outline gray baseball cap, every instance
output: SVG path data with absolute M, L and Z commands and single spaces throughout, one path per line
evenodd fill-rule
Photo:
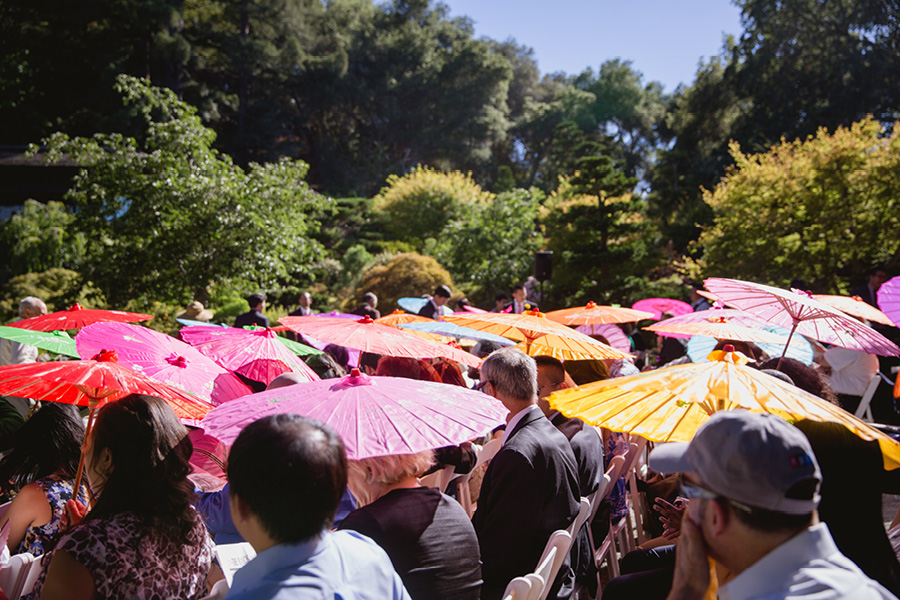
M 656 448 L 651 452 L 649 466 L 660 473 L 696 472 L 707 489 L 726 498 L 754 507 L 789 514 L 807 514 L 815 511 L 820 499 L 819 491 L 822 476 L 810 443 L 802 432 L 776 415 L 755 413 L 744 410 L 719 411 L 698 429 L 690 443 L 670 443 Z M 808 483 L 815 480 L 815 490 L 811 498 L 789 497 L 791 488 L 800 483 Z

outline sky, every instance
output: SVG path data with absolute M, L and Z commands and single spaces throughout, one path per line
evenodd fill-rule
M 632 62 L 632 68 L 644 75 L 644 83 L 660 81 L 667 92 L 673 92 L 679 83 L 692 84 L 700 60 L 720 53 L 726 33 L 739 36 L 741 32 L 739 9 L 728 0 L 442 0 L 450 9 L 451 16 L 468 16 L 473 20 L 477 37 L 485 36 L 500 41 L 514 37 L 518 43 L 532 48 L 542 74 L 560 71 L 575 75 L 590 66 L 596 72 L 604 61 L 617 57 Z

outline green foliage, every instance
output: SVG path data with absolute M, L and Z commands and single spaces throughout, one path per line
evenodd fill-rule
M 376 264 L 363 274 L 353 296 L 348 302 L 346 307 L 352 309 L 360 302 L 363 294 L 373 292 L 379 297 L 378 308 L 383 314 L 387 314 L 397 308 L 396 302 L 400 298 L 408 296 L 418 296 L 424 293 L 430 293 L 439 285 L 444 284 L 453 287 L 452 279 L 448 271 L 433 258 L 414 253 L 399 254 L 384 265 Z
M 387 184 L 375 199 L 375 209 L 387 217 L 387 232 L 392 239 L 408 243 L 421 251 L 426 239 L 437 237 L 448 223 L 462 214 L 467 208 L 489 202 L 491 195 L 472 180 L 471 176 L 457 171 L 448 173 L 426 167 L 419 166 L 403 177 L 393 175 L 388 178 Z
M 91 285 L 85 282 L 80 274 L 71 270 L 60 268 L 51 268 L 40 272 L 30 272 L 13 277 L 0 288 L 0 322 L 4 323 L 18 316 L 18 305 L 21 299 L 27 296 L 34 296 L 42 299 L 47 305 L 50 312 L 67 308 L 76 302 L 87 308 L 106 308 L 107 304 L 101 292 Z
M 550 294 L 554 304 L 569 306 L 593 300 L 603 304 L 629 302 L 640 287 L 639 280 L 659 264 L 660 258 L 652 225 L 644 215 L 646 208 L 644 202 L 630 193 L 611 197 L 599 187 L 599 195 L 588 194 L 575 187 L 570 178 L 562 178 L 558 189 L 548 197 L 541 211 L 541 222 L 548 249 L 554 252 L 554 272 Z M 582 189 L 587 189 L 588 182 L 594 185 L 603 178 L 582 175 Z
M 27 200 L 22 210 L 0 225 L 0 254 L 5 258 L 0 264 L 0 282 L 4 282 L 17 275 L 33 272 L 45 271 L 52 268 L 79 269 L 83 260 L 85 249 L 85 240 L 83 235 L 72 230 L 74 215 L 70 213 L 62 203 L 50 202 L 45 205 L 33 200 Z
M 845 291 L 839 276 L 861 273 L 873 261 L 900 262 L 900 249 L 896 237 L 900 221 L 897 202 L 900 197 L 900 129 L 896 124 L 891 135 L 884 136 L 882 125 L 867 118 L 849 128 L 839 128 L 833 134 L 824 129 L 804 141 L 783 141 L 768 152 L 754 155 L 742 153 L 736 143 L 732 145 L 732 155 L 736 164 L 714 190 L 703 195 L 715 213 L 715 221 L 699 238 L 698 247 L 702 252 L 700 264 L 706 274 L 741 278 L 783 286 L 796 277 L 806 279 L 815 290 L 831 293 Z
M 536 226 L 539 207 L 544 195 L 537 189 L 527 190 L 518 189 L 499 194 L 491 202 L 468 205 L 461 215 L 445 227 L 433 252 L 438 261 L 446 266 L 459 286 L 463 288 L 472 302 L 488 304 L 499 290 L 505 290 L 525 279 L 532 268 L 534 253 L 541 246 L 541 239 Z
M 58 133 L 47 140 L 49 161 L 68 155 L 83 166 L 66 198 L 77 206 L 75 228 L 88 240 L 84 272 L 104 292 L 111 303 L 121 305 L 130 299 L 165 300 L 180 304 L 195 298 L 205 302 L 213 281 L 242 283 L 248 288 L 269 289 L 305 270 L 308 263 L 321 255 L 321 246 L 309 237 L 317 230 L 317 214 L 327 206 L 326 200 L 312 191 L 304 181 L 306 164 L 285 159 L 263 165 L 251 164 L 247 173 L 212 148 L 215 132 L 202 126 L 195 109 L 178 100 L 171 91 L 152 87 L 140 79 L 120 76 L 118 86 L 126 102 L 145 118 L 146 132 L 143 142 L 116 134 L 71 139 Z

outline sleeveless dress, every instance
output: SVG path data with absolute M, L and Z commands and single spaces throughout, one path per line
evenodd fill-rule
M 72 498 L 74 481 L 54 474 L 35 481 L 35 483 L 40 486 L 46 497 L 51 509 L 51 519 L 46 525 L 28 527 L 22 541 L 16 549 L 16 553 L 30 553 L 36 557 L 40 556 L 50 550 L 66 528 L 67 524 L 65 510 L 65 503 Z M 79 502 L 86 503 L 85 488 L 82 484 L 81 492 L 78 497 Z

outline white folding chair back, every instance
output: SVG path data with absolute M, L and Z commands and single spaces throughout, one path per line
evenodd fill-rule
M 228 583 L 225 579 L 221 579 L 214 584 L 209 594 L 200 599 L 203 600 L 222 600 L 226 597 L 230 589 Z
M 576 517 L 566 530 L 569 534 L 573 540 L 589 517 L 591 513 L 591 500 L 585 497 L 581 497 L 579 511 Z
M 475 466 L 469 473 L 464 475 L 457 488 L 457 497 L 460 503 L 467 513 L 470 518 L 474 515 L 475 507 L 471 500 L 471 492 L 469 484 L 472 475 L 483 465 L 494 457 L 500 450 L 502 443 L 502 439 L 496 439 L 490 441 L 482 447 L 478 454 Z
M 33 560 L 22 583 L 22 588 L 20 591 L 19 595 L 22 596 L 29 594 L 33 591 L 45 563 L 49 561 L 49 552 Z M 7 596 L 12 599 L 14 596 Z
M 505 600 L 530 600 L 532 585 L 532 581 L 525 577 L 515 577 L 508 585 L 504 593 L 503 598 Z
M 550 538 L 539 562 L 535 573 L 541 576 L 545 583 L 544 588 L 539 596 L 539 600 L 544 600 L 547 596 L 565 559 L 568 555 L 572 545 L 573 537 L 565 530 L 558 530 L 553 533 Z M 549 559 L 549 570 L 547 570 L 547 563 Z
M 0 587 L 6 594 L 9 599 L 14 600 L 19 598 L 32 565 L 35 561 L 35 557 L 29 553 L 20 553 L 12 556 L 8 565 L 0 570 Z
M 447 466 L 424 477 L 420 478 L 420 482 L 422 486 L 435 488 L 442 492 L 444 492 L 452 479 L 453 479 L 455 467 L 452 465 L 447 465 Z
M 533 580 L 532 590 L 530 597 L 540 600 L 544 599 L 555 578 L 555 572 L 554 567 L 559 551 L 556 547 L 551 546 L 547 549 L 539 562 L 535 571 L 532 575 L 536 575 L 541 585 L 535 586 Z M 535 587 L 537 587 L 537 594 L 535 594 Z
M 878 387 L 881 381 L 881 373 L 876 373 L 870 380 L 857 408 L 855 412 L 855 416 L 867 422 L 873 422 L 873 416 L 871 410 L 871 402 Z
M 545 590 L 548 591 L 552 585 L 552 581 L 548 584 L 539 574 L 532 573 L 525 576 L 525 577 L 531 584 L 531 590 L 528 597 L 528 600 L 539 600 L 542 593 L 546 594 Z

